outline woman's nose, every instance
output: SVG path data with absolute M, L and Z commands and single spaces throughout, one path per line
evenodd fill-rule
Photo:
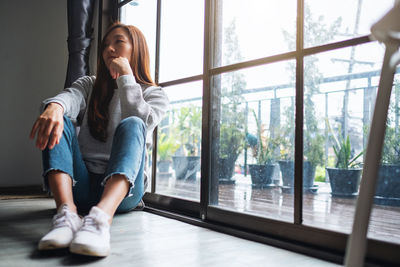
M 110 45 L 106 47 L 106 51 L 110 53 L 114 53 L 115 51 L 114 47 L 111 45 Z

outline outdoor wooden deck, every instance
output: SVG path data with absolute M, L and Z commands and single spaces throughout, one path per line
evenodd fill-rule
M 283 193 L 279 186 L 268 189 L 260 189 L 252 188 L 250 178 L 239 175 L 235 177 L 236 183 L 231 185 L 223 184 L 219 184 L 219 190 L 218 207 L 224 208 L 278 220 L 293 222 L 294 195 L 290 193 Z M 347 233 L 351 231 L 356 203 L 356 199 L 332 197 L 330 193 L 330 187 L 329 183 L 316 183 L 318 187 L 317 193 L 303 193 L 303 223 L 306 225 L 324 229 Z M 396 243 L 400 243 L 400 207 L 380 205 L 374 205 L 370 223 L 368 236 L 371 238 Z M 200 186 L 199 179 L 195 182 L 188 182 L 180 181 L 172 177 L 166 178 L 158 179 L 156 190 L 157 193 L 193 200 L 199 201 L 200 197 Z

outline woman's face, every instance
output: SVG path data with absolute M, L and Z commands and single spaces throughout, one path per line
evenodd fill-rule
M 117 27 L 109 33 L 105 40 L 105 44 L 102 56 L 105 63 L 108 69 L 112 60 L 115 58 L 122 57 L 127 58 L 130 63 L 132 51 L 132 45 L 130 41 L 129 37 L 125 29 L 120 27 Z

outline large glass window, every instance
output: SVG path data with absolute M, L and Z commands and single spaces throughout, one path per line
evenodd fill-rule
M 296 27 L 294 18 L 296 17 L 296 0 L 265 1 L 255 0 L 240 1 L 226 0 L 217 1 L 220 5 L 218 11 L 222 26 L 223 31 L 219 33 L 222 38 L 224 45 L 222 48 L 222 62 L 215 62 L 216 67 L 223 65 L 227 65 L 282 53 L 295 49 L 295 46 L 287 47 L 285 36 L 287 34 L 295 36 L 295 31 Z M 233 57 L 231 55 L 232 51 L 241 56 Z M 236 47 L 231 43 L 236 41 Z
M 155 72 L 155 65 L 156 43 L 156 32 L 157 12 L 156 14 L 157 6 L 157 0 L 148 0 L 144 1 L 132 1 L 122 7 L 120 11 L 121 15 L 121 22 L 138 27 L 142 32 L 144 34 L 149 48 L 151 73 L 154 74 Z
M 399 218 L 400 214 L 400 111 L 399 107 L 400 103 L 400 75 L 395 75 L 390 102 L 388 118 L 386 125 L 385 137 L 380 168 L 378 172 L 378 179 L 373 208 L 369 228 L 368 237 L 375 239 L 387 241 L 394 243 L 400 244 L 400 222 Z M 400 73 L 400 67 L 397 72 Z
M 158 128 L 157 157 L 157 173 L 156 192 L 161 194 L 199 201 L 200 197 L 200 193 L 201 145 L 202 109 L 201 105 L 202 101 L 202 82 L 193 82 L 167 87 L 165 89 L 170 101 L 170 108 L 165 118 Z
M 303 184 L 305 193 L 303 198 L 304 224 L 311 225 L 315 227 L 350 233 L 352 226 L 362 171 L 363 153 L 366 149 L 369 125 L 370 125 L 379 77 L 379 70 L 382 64 L 384 48 L 376 42 L 327 52 L 305 57 L 304 64 L 304 161 Z M 349 65 L 353 65 L 349 73 Z
M 368 0 L 339 0 L 333 1 L 309 0 L 305 0 L 304 21 L 304 47 L 310 47 L 318 45 L 323 45 L 332 42 L 344 40 L 369 34 L 371 26 L 393 6 L 394 0 L 380 0 L 380 2 Z
M 161 22 L 160 59 L 160 82 L 164 82 L 196 75 L 202 74 L 203 70 L 203 59 L 204 15 L 204 1 L 173 0 L 163 1 L 162 7 Z
M 159 204 L 175 210 L 171 203 L 179 203 L 187 211 L 187 205 L 197 206 L 189 211 L 199 214 L 199 218 L 239 227 L 245 230 L 274 235 L 315 246 L 321 246 L 338 251 L 344 250 L 345 236 L 351 231 L 362 172 L 363 163 L 385 47 L 367 38 L 372 24 L 393 6 L 394 0 L 373 1 L 357 0 L 321 1 L 317 0 L 249 1 L 216 0 L 202 1 L 168 0 L 164 1 L 134 1 L 124 6 L 123 19 L 138 25 L 153 38 L 159 34 L 160 42 L 154 45 L 154 51 L 161 51 L 157 56 L 159 79 L 171 102 L 167 115 L 158 127 L 157 138 L 155 183 L 152 192 L 162 196 Z M 385 144 L 368 237 L 393 243 L 400 243 L 400 199 L 399 172 L 400 116 L 398 104 L 400 100 L 400 77 L 397 69 L 386 132 Z M 295 177 L 295 166 L 300 166 L 303 161 L 303 174 Z M 322 241 L 306 236 L 321 233 Z M 161 11 L 156 19 L 156 2 L 161 4 Z M 290 236 L 283 232 L 286 227 L 297 234 Z M 302 178 L 303 189 L 296 188 L 296 182 Z M 140 19 L 140 14 L 148 13 L 148 21 Z M 204 38 L 211 41 L 204 49 Z M 159 29 L 155 28 L 157 18 L 160 22 Z M 302 142 L 295 134 L 303 134 Z M 303 149 L 303 155 L 294 152 Z M 226 215 L 233 220 L 227 222 Z M 298 10 L 302 5 L 305 11 Z
M 215 149 L 212 154 L 217 155 L 215 176 L 218 177 L 218 189 L 210 192 L 218 192 L 218 198 L 211 197 L 218 206 L 234 210 L 287 221 L 293 221 L 293 195 L 288 192 L 281 186 L 280 169 L 281 160 L 293 160 L 294 122 L 294 77 L 286 75 L 287 69 L 294 66 L 294 61 L 260 66 L 239 71 L 224 73 L 213 78 L 219 82 L 214 82 L 214 93 L 221 96 L 221 100 L 214 109 L 219 111 L 214 116 L 214 125 L 219 125 L 219 130 L 215 129 L 215 135 L 213 139 Z M 293 180 L 293 170 L 288 177 Z

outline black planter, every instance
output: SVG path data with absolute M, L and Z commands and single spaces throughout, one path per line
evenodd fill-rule
M 248 164 L 252 182 L 252 187 L 255 188 L 271 188 L 275 187 L 275 186 L 272 179 L 275 169 L 277 166 L 277 164 L 268 164 L 264 165 L 252 164 Z
M 235 164 L 235 160 L 228 158 L 219 158 L 218 161 L 218 167 L 219 173 L 218 171 L 219 183 L 222 184 L 234 184 L 235 182 L 234 178 L 233 180 Z
M 285 160 L 283 161 L 278 161 L 280 168 L 282 176 L 282 184 L 281 188 L 283 193 L 294 193 L 294 161 L 290 160 Z M 303 164 L 303 191 L 306 192 L 314 193 L 318 190 L 318 186 L 314 186 L 315 168 L 310 162 L 306 161 Z
M 175 173 L 176 179 L 180 180 L 184 180 L 195 181 L 196 179 L 196 174 L 200 169 L 200 157 L 198 156 L 173 156 L 173 167 L 175 171 Z
M 332 196 L 337 197 L 345 197 L 350 198 L 358 196 L 358 190 L 361 177 L 362 170 L 361 168 L 347 169 L 330 168 L 326 168 L 328 174 L 331 187 L 331 192 Z
M 375 203 L 381 205 L 400 206 L 400 165 L 381 165 L 378 172 L 378 178 L 376 191 L 375 196 Z
M 160 173 L 168 173 L 169 171 L 169 169 L 171 165 L 171 161 L 167 160 L 161 160 L 157 162 L 158 169 Z

